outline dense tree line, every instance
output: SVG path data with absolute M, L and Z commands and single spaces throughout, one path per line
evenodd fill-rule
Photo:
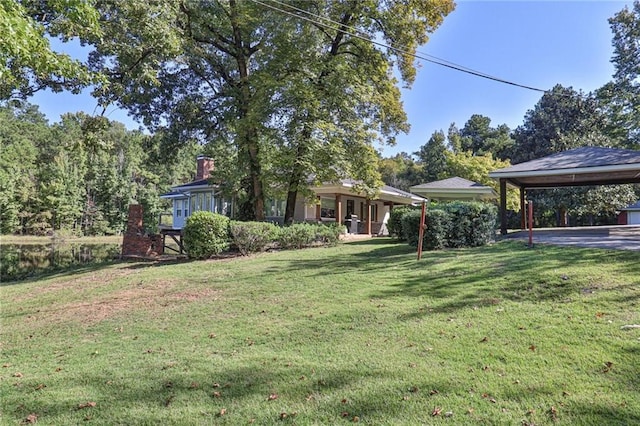
M 122 124 L 80 113 L 63 115 L 59 123 L 50 125 L 34 105 L 11 102 L 0 106 L 0 221 L 0 233 L 12 233 L 45 234 L 55 230 L 65 230 L 78 234 L 111 234 L 121 232 L 125 226 L 128 205 L 133 202 L 141 203 L 145 209 L 145 223 L 152 228 L 157 222 L 158 213 L 163 207 L 159 195 L 174 183 L 190 179 L 194 171 L 194 159 L 198 148 L 193 144 L 176 151 L 162 135 L 150 136 L 137 131 L 127 130 Z

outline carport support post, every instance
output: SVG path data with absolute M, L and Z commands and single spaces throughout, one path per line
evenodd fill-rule
M 524 187 L 520 187 L 520 203 L 521 225 L 521 230 L 525 230 L 526 228 L 526 214 L 525 191 Z
M 506 204 L 506 179 L 499 179 L 500 187 L 500 204 L 501 226 L 501 234 L 506 236 L 507 232 L 507 227 Z

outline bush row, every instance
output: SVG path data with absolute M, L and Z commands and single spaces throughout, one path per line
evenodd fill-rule
M 337 244 L 345 226 L 336 223 L 320 224 L 299 223 L 284 227 L 265 222 L 250 222 L 230 221 L 228 217 L 210 212 L 201 212 L 193 213 L 187 220 L 183 231 L 185 248 L 190 258 L 205 259 L 234 247 L 243 255 L 264 251 L 269 248 L 294 249 L 321 245 L 325 246 Z
M 494 237 L 497 218 L 497 207 L 491 204 L 478 202 L 452 202 L 429 207 L 426 212 L 425 221 L 426 226 L 423 241 L 423 250 L 436 250 L 446 248 L 473 247 L 484 245 L 492 241 Z M 414 247 L 418 247 L 419 229 L 421 211 L 416 209 L 406 209 L 396 214 L 395 220 L 401 224 L 398 233 L 398 237 Z

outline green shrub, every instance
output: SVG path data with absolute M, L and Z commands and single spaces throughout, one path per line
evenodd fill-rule
M 425 213 L 425 220 L 426 226 L 423 241 L 423 250 L 435 250 L 447 247 L 447 236 L 450 225 L 450 219 L 448 214 L 444 211 L 440 209 L 427 209 Z M 419 231 L 419 226 L 421 215 L 421 210 L 413 210 L 403 215 L 402 222 L 402 227 L 404 234 L 404 238 L 408 244 L 414 247 L 418 247 Z
M 402 220 L 404 215 L 412 211 L 416 211 L 418 208 L 414 206 L 400 206 L 392 209 L 387 223 L 387 227 L 390 237 L 394 237 L 400 240 L 405 240 L 404 235 L 402 227 Z
M 223 215 L 205 211 L 199 211 L 192 214 L 187 220 L 183 232 L 185 249 L 190 258 L 199 259 L 206 259 L 223 251 L 229 247 L 229 218 Z
M 316 241 L 316 235 L 317 225 L 305 223 L 297 223 L 284 227 L 279 230 L 278 241 L 280 248 L 287 249 L 298 249 L 310 246 Z
M 316 225 L 316 242 L 320 243 L 324 245 L 334 246 L 338 243 L 340 239 L 340 235 L 345 234 L 345 225 L 340 224 L 336 222 L 329 222 L 325 223 Z
M 497 207 L 490 204 L 478 202 L 452 202 L 427 209 L 425 220 L 426 225 L 423 242 L 423 250 L 435 250 L 445 248 L 472 247 L 480 246 L 488 243 L 494 239 L 497 214 Z M 418 247 L 419 227 L 421 213 L 418 209 L 402 215 L 401 225 L 403 232 L 403 237 L 410 246 Z
M 452 202 L 444 205 L 444 209 L 449 215 L 451 223 L 448 238 L 448 247 L 474 247 L 484 245 L 493 240 L 495 233 L 495 228 L 497 217 L 497 210 L 496 206 L 486 203 L 478 202 Z
M 442 249 L 448 246 L 447 236 L 452 225 L 450 216 L 444 211 L 440 209 L 428 209 L 426 212 L 426 219 L 425 217 L 426 227 L 423 242 L 423 250 L 437 250 Z M 415 246 L 417 247 L 417 241 Z
M 233 242 L 237 247 L 242 255 L 246 255 L 250 253 L 260 252 L 266 250 L 268 246 L 276 241 L 279 230 L 277 226 L 271 223 L 263 222 L 248 222 L 232 221 L 230 224 L 230 232 Z

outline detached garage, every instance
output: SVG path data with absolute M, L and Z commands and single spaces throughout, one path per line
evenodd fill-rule
M 640 200 L 634 204 L 627 207 L 621 210 L 619 217 L 619 224 L 626 225 L 626 224 L 631 225 L 640 225 Z

